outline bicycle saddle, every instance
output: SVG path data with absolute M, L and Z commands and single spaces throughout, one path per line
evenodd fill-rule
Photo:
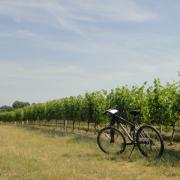
M 115 114 L 119 112 L 117 109 L 110 109 L 106 110 L 107 111 L 103 114 L 108 114 L 106 113 L 114 115 Z
M 133 109 L 135 110 L 131 110 L 129 113 L 135 116 L 139 114 L 140 114 L 140 109 Z

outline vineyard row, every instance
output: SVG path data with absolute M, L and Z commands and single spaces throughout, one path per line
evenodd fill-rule
M 131 115 L 129 113 L 130 110 L 139 108 L 142 112 L 138 118 L 138 123 L 158 124 L 167 125 L 171 125 L 175 126 L 180 119 L 180 89 L 178 83 L 167 83 L 166 85 L 162 85 L 158 79 L 155 79 L 153 85 L 148 85 L 145 83 L 141 86 L 133 86 L 130 88 L 127 86 L 120 87 L 109 91 L 103 90 L 84 94 L 84 95 L 66 97 L 61 99 L 48 101 L 49 102 L 35 104 L 11 111 L 5 112 L 0 112 L 0 121 L 5 122 L 17 122 L 28 121 L 30 122 L 37 121 L 64 120 L 69 121 L 73 121 L 73 125 L 77 122 L 85 122 L 89 125 L 90 123 L 94 123 L 96 127 L 99 123 L 104 123 L 108 120 L 102 113 L 107 109 L 111 107 L 116 107 L 120 110 L 120 114 L 125 118 L 132 119 Z

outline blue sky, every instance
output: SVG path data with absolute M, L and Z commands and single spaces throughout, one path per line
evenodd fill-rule
M 142 84 L 145 80 L 152 84 L 153 78 L 160 78 L 163 83 L 177 81 L 178 79 L 177 73 L 180 69 L 180 19 L 180 0 L 90 0 L 33 0 L 29 1 L 23 0 L 0 0 L 0 83 L 0 105 L 11 105 L 15 100 L 19 100 L 33 102 L 44 102 L 51 99 L 61 98 L 65 96 L 78 95 L 86 92 L 103 89 L 109 89 L 124 85 Z

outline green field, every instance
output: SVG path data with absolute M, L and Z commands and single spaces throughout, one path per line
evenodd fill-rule
M 95 136 L 59 132 L 59 131 L 44 129 L 26 128 L 14 127 L 16 126 L 0 125 L 0 179 L 15 179 L 26 180 L 31 179 L 35 180 L 48 179 L 52 180 L 59 179 L 65 180 L 68 179 L 76 180 L 83 179 L 87 180 L 100 179 L 110 180 L 113 179 L 168 179 L 180 179 L 180 147 L 178 143 L 170 147 L 166 145 L 166 151 L 163 160 L 155 162 L 149 162 L 140 155 L 138 151 L 134 152 L 130 160 L 128 158 L 128 148 L 125 154 L 117 157 L 112 157 L 105 155 L 97 148 Z

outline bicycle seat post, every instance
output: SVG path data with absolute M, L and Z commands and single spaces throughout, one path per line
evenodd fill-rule
M 115 120 L 114 114 L 111 118 L 110 126 L 114 126 L 116 121 Z

